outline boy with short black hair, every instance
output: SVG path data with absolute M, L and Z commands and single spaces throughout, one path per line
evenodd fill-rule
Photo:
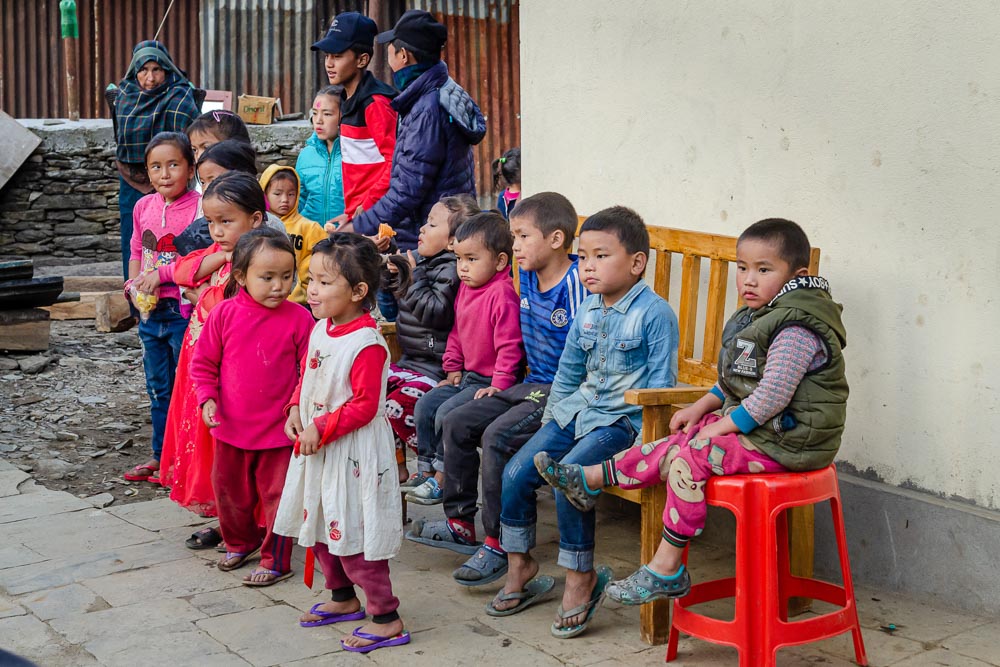
M 344 12 L 334 18 L 324 38 L 312 45 L 311 50 L 324 52 L 326 73 L 330 84 L 343 86 L 340 131 L 345 211 L 342 220 L 349 220 L 372 206 L 388 191 L 393 154 L 396 140 L 397 113 L 390 105 L 397 92 L 367 71 L 373 52 L 377 26 L 373 20 L 357 12 Z
M 649 252 L 649 236 L 641 217 L 630 209 L 618 206 L 595 213 L 581 226 L 579 248 L 580 273 L 591 295 L 584 301 L 568 333 L 540 429 L 505 466 L 501 499 L 501 544 L 508 553 L 509 565 L 506 585 L 486 608 L 489 615 L 504 616 L 519 612 L 545 596 L 555 586 L 552 577 L 536 577 L 540 566 L 529 553 L 535 545 L 536 491 L 544 482 L 533 463 L 536 453 L 545 452 L 566 463 L 597 464 L 631 445 L 642 429 L 641 407 L 625 403 L 626 389 L 671 387 L 676 383 L 678 330 L 675 312 L 643 280 Z M 552 634 L 560 638 L 574 637 L 586 630 L 612 574 L 609 567 L 594 568 L 595 519 L 593 511 L 581 512 L 560 495 L 556 499 L 560 544 L 558 563 L 567 569 L 565 591 Z
M 507 573 L 507 556 L 500 546 L 499 504 L 503 469 L 507 461 L 538 430 L 568 330 L 586 294 L 579 274 L 576 255 L 570 254 L 578 223 L 577 213 L 567 198 L 554 192 L 542 192 L 523 200 L 511 213 L 510 222 L 514 237 L 513 251 L 518 263 L 520 283 L 520 323 L 530 372 L 523 382 L 497 394 L 467 403 L 448 414 L 443 423 L 445 462 L 444 507 L 447 519 L 435 521 L 418 520 L 406 537 L 411 540 L 473 556 L 452 574 L 458 583 L 469 586 L 488 584 Z M 477 510 L 480 442 L 482 447 L 482 517 L 485 534 L 485 544 L 476 543 L 474 519 Z
M 832 300 L 826 279 L 809 275 L 810 243 L 798 224 L 784 219 L 765 219 L 752 225 L 738 238 L 736 285 L 744 304 L 724 326 L 717 385 L 696 403 L 675 413 L 670 422 L 671 436 L 655 442 L 634 446 L 597 465 L 582 466 L 555 462 L 543 452 L 534 459 L 540 473 L 566 500 L 585 511 L 603 487 L 642 488 L 666 482 L 667 494 L 661 543 L 650 562 L 625 579 L 609 584 L 606 595 L 627 606 L 684 596 L 691 590 L 691 579 L 681 559 L 688 541 L 702 532 L 707 514 L 704 487 L 711 475 L 818 470 L 830 464 L 838 450 L 845 422 L 848 387 L 842 350 L 847 341 L 839 304 Z
M 465 403 L 509 389 L 519 381 L 523 374 L 524 355 L 518 313 L 518 296 L 510 276 L 509 267 L 513 241 L 508 222 L 497 213 L 478 213 L 462 223 L 456 231 L 453 250 L 457 258 L 457 271 L 461 283 L 455 302 L 455 323 L 448 339 L 441 366 L 448 376 L 417 401 L 414 412 L 418 443 L 418 477 L 402 487 L 410 488 L 406 501 L 428 505 L 442 503 L 445 464 L 442 434 L 444 416 Z

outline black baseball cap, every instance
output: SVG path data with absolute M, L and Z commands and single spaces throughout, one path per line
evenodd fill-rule
M 344 53 L 354 45 L 371 47 L 378 30 L 376 23 L 370 18 L 357 12 L 344 12 L 334 18 L 324 38 L 312 45 L 311 50 L 316 51 L 322 51 L 326 53 Z
M 399 39 L 415 48 L 432 55 L 439 55 L 447 40 L 447 28 L 433 17 L 429 12 L 421 10 L 409 10 L 403 14 L 393 29 L 378 34 L 376 39 L 379 44 L 385 44 L 395 39 Z

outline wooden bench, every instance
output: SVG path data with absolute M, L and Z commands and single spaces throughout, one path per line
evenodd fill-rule
M 678 386 L 673 388 L 628 390 L 625 396 L 626 401 L 643 408 L 643 443 L 669 436 L 669 421 L 674 411 L 701 398 L 717 381 L 717 362 L 726 315 L 728 290 L 730 285 L 729 269 L 736 259 L 736 237 L 653 226 L 649 228 L 651 245 L 650 268 L 653 289 L 666 300 L 670 300 L 671 271 L 676 256 L 680 257 L 680 294 L 676 301 L 679 323 Z M 665 485 L 640 490 L 607 489 L 608 493 L 640 505 L 641 522 L 640 561 L 646 564 L 653 556 L 661 540 L 662 514 L 666 498 Z M 789 512 L 790 559 L 793 575 L 811 576 L 813 568 L 813 507 L 800 507 Z M 670 601 L 661 601 L 641 606 L 641 638 L 648 643 L 654 645 L 667 643 L 670 627 Z M 382 323 L 382 331 L 396 360 L 399 354 L 393 323 Z M 819 269 L 820 249 L 812 248 L 810 260 L 810 273 L 815 275 Z M 808 609 L 810 600 L 793 600 L 792 615 Z M 707 287 L 702 295 L 702 261 L 709 262 Z M 699 326 L 700 296 L 704 296 L 704 323 Z

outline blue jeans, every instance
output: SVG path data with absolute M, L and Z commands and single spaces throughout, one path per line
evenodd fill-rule
M 395 297 L 391 292 L 380 289 L 376 290 L 376 302 L 380 313 L 385 320 L 389 322 L 395 322 L 398 316 L 398 303 Z
M 456 385 L 444 385 L 433 389 L 418 399 L 414 409 L 415 430 L 417 435 L 418 471 L 427 475 L 435 471 L 444 472 L 443 420 L 446 415 L 456 408 L 473 400 L 476 392 L 480 389 L 490 386 L 491 378 L 472 372 L 465 372 L 460 383 Z
M 514 553 L 528 553 L 535 545 L 536 513 L 536 490 L 544 484 L 534 465 L 534 455 L 543 451 L 565 464 L 594 465 L 633 445 L 635 433 L 627 417 L 622 417 L 611 426 L 597 427 L 579 440 L 575 440 L 575 418 L 563 429 L 554 420 L 547 423 L 515 454 L 505 467 L 501 497 L 501 545 L 506 551 Z M 595 540 L 595 511 L 582 513 L 570 504 L 563 494 L 556 493 L 556 503 L 560 542 L 558 565 L 579 572 L 587 572 L 593 569 L 593 555 Z
M 180 314 L 178 301 L 174 299 L 165 299 L 160 301 L 147 320 L 139 322 L 138 333 L 143 349 L 143 362 L 146 380 L 146 387 L 149 398 L 152 424 L 152 445 L 153 457 L 159 461 L 161 455 L 165 426 L 179 357 L 188 320 Z

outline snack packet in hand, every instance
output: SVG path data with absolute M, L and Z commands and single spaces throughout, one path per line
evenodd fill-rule
M 144 321 L 148 320 L 150 314 L 156 307 L 158 300 L 158 294 L 149 294 L 139 291 L 132 285 L 129 290 L 132 303 L 139 312 L 140 318 Z

